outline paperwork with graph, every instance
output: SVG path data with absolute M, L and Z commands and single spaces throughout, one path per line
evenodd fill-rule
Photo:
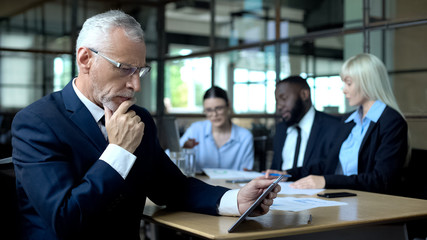
M 279 184 L 281 187 L 281 191 L 277 194 L 282 195 L 310 195 L 308 196 L 314 195 L 325 190 L 326 189 L 297 189 L 290 187 L 290 184 L 294 182 L 280 182 Z M 246 184 L 240 184 L 241 188 L 242 187 Z

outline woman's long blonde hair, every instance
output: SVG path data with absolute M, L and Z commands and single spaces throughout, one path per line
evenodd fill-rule
M 404 117 L 396 101 L 390 82 L 386 68 L 380 59 L 373 55 L 366 53 L 362 53 L 350 58 L 343 64 L 340 75 L 343 80 L 345 76 L 349 76 L 353 79 L 354 83 L 360 92 L 368 99 L 374 101 L 379 100 L 397 111 Z

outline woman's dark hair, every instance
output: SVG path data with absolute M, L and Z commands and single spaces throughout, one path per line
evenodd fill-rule
M 219 98 L 223 99 L 226 103 L 226 106 L 230 105 L 229 104 L 228 97 L 226 91 L 221 88 L 217 87 L 218 86 L 214 86 L 210 88 L 204 93 L 203 100 L 205 100 L 208 98 Z

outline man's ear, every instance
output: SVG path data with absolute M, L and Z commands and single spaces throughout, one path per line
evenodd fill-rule
M 303 101 L 304 101 L 310 98 L 310 90 L 308 89 L 304 89 L 304 88 L 300 90 L 300 96 Z
M 79 72 L 86 74 L 88 73 L 94 61 L 94 57 L 92 53 L 88 48 L 84 47 L 80 47 L 77 52 L 76 59 L 79 68 Z

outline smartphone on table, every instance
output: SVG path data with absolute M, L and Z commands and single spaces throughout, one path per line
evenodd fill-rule
M 334 193 L 330 193 L 316 194 L 320 197 L 329 198 L 331 198 L 346 197 L 357 196 L 357 194 L 348 192 L 336 192 Z

